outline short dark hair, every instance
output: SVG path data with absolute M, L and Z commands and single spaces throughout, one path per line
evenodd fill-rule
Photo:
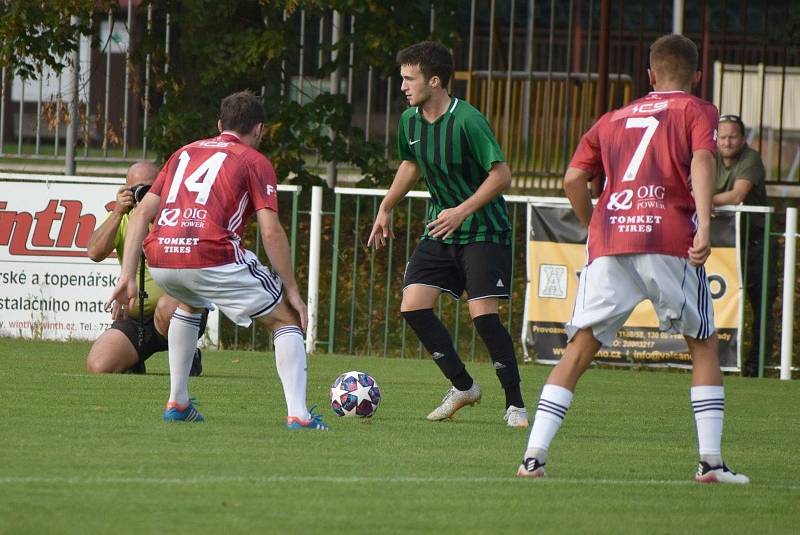
M 738 125 L 740 130 L 740 134 L 745 137 L 745 126 L 741 118 L 737 115 L 728 114 L 720 116 L 719 124 L 729 122 L 734 123 Z
M 686 82 L 691 81 L 694 74 L 698 69 L 698 49 L 693 41 L 679 34 L 671 34 L 660 37 L 651 45 L 649 59 L 651 68 L 666 78 Z
M 263 106 L 258 97 L 252 92 L 248 90 L 244 90 L 230 95 L 224 98 L 221 103 L 219 119 L 223 130 L 228 130 L 243 134 L 247 134 L 259 123 L 263 123 L 265 119 L 265 114 Z
M 397 61 L 399 65 L 418 65 L 425 79 L 428 80 L 434 76 L 438 76 L 442 82 L 442 86 L 447 86 L 454 69 L 452 53 L 441 43 L 430 41 L 424 41 L 410 46 L 400 51 L 397 55 Z

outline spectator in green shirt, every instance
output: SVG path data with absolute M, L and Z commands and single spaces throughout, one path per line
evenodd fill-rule
M 165 293 L 152 279 L 145 266 L 145 289 L 147 296 L 144 302 L 144 319 L 140 321 L 138 303 L 125 320 L 115 320 L 109 329 L 102 333 L 92 345 L 86 361 L 86 369 L 93 373 L 146 373 L 145 361 L 156 352 L 167 351 L 167 334 L 170 320 L 178 304 L 177 300 Z M 159 172 L 159 168 L 149 161 L 136 162 L 128 169 L 125 185 L 118 189 L 114 206 L 103 223 L 92 234 L 87 248 L 89 258 L 99 263 L 115 252 L 120 265 L 125 254 L 124 245 L 129 213 L 136 207 L 132 187 L 139 185 L 151 186 Z M 197 377 L 202 371 L 201 355 L 199 348 L 194 357 L 191 374 Z M 206 325 L 204 316 L 201 333 Z M 131 254 L 142 254 L 138 251 Z M 141 341 L 139 334 L 142 329 Z
M 720 119 L 717 142 L 716 193 L 713 200 L 715 206 L 742 204 L 756 206 L 766 206 L 765 169 L 759 153 L 747 145 L 745 138 L 745 128 L 741 119 L 734 115 L 722 115 Z M 758 372 L 759 341 L 762 327 L 760 309 L 762 289 L 764 242 L 764 217 L 760 214 L 744 214 L 742 228 L 742 246 L 746 248 L 742 256 L 742 270 L 746 275 L 746 290 L 753 312 L 753 324 L 750 338 L 751 348 L 743 365 L 742 373 L 747 376 L 756 376 Z M 769 306 L 777 296 L 777 278 L 771 275 L 767 285 L 767 306 L 765 346 L 765 361 L 769 361 L 774 339 L 774 319 Z M 774 266 L 774 247 L 770 246 L 769 266 Z

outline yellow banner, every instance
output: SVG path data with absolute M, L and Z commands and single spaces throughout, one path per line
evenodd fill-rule
M 578 285 L 578 276 L 586 261 L 586 246 L 581 244 L 529 241 L 527 257 L 531 288 L 528 304 L 528 321 L 564 323 L 571 318 Z M 715 327 L 719 329 L 737 329 L 740 292 L 736 262 L 736 249 L 727 247 L 712 248 L 712 253 L 705 266 L 713 299 Z M 657 317 L 650 301 L 643 301 L 636 308 L 626 323 L 625 327 L 658 327 Z

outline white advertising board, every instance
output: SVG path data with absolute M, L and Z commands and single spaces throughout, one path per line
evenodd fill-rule
M 114 199 L 118 185 L 98 183 L 67 184 L 44 181 L 28 182 L 7 181 L 0 175 L 0 322 L 0 335 L 29 338 L 58 339 L 93 339 L 110 326 L 111 320 L 103 306 L 116 282 L 120 269 L 115 256 L 96 264 L 86 256 L 86 247 L 93 231 L 105 218 L 106 208 Z
M 87 257 L 87 246 L 94 229 L 102 223 L 113 204 L 117 190 L 124 182 L 124 178 L 46 176 L 6 174 L 0 173 L 0 336 L 60 340 L 80 339 L 93 340 L 111 325 L 111 316 L 104 308 L 119 275 L 120 267 L 114 254 L 102 262 L 96 263 Z M 215 346 L 218 339 L 218 316 L 215 310 L 209 318 L 204 343 Z

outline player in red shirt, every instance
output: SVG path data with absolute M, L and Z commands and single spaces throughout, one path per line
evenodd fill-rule
M 288 240 L 278 217 L 276 177 L 270 161 L 257 150 L 262 134 L 264 111 L 260 101 L 249 91 L 231 94 L 222 101 L 218 126 L 221 135 L 186 145 L 172 155 L 129 222 L 125 250 L 134 251 L 144 248 L 153 279 L 167 292 L 181 302 L 172 318 L 168 334 L 170 377 L 170 397 L 163 418 L 168 421 L 202 421 L 203 417 L 191 404 L 188 389 L 188 378 L 202 311 L 216 306 L 238 326 L 248 327 L 256 318 L 273 331 L 276 363 L 287 405 L 287 428 L 328 429 L 320 415 L 309 412 L 306 405 L 307 360 L 303 334 L 307 319 L 307 312 L 292 271 Z M 108 303 L 114 319 L 124 317 L 137 295 L 135 275 L 137 255 L 125 255 L 121 276 Z M 271 268 L 263 267 L 254 253 L 242 248 L 241 241 L 247 220 L 254 211 Z M 152 221 L 154 225 L 146 239 L 147 227 Z
M 574 314 L 565 327 L 569 338 L 563 357 L 549 375 L 540 398 L 526 452 L 517 473 L 524 477 L 544 477 L 549 446 L 570 406 L 577 381 L 588 368 L 601 345 L 609 346 L 637 304 L 648 298 L 653 303 L 662 330 L 684 334 L 693 362 L 690 396 L 695 415 L 700 461 L 695 480 L 702 483 L 749 483 L 748 477 L 730 471 L 721 458 L 721 439 L 723 424 L 724 396 L 710 293 L 703 265 L 710 254 L 710 221 L 714 186 L 717 110 L 710 104 L 689 94 L 699 81 L 698 52 L 694 42 L 680 35 L 667 35 L 655 41 L 650 49 L 650 82 L 655 91 L 625 107 L 605 114 L 583 137 L 565 175 L 564 188 L 578 219 L 588 227 L 588 261 L 581 273 Z M 604 172 L 607 181 L 595 209 L 592 205 L 586 183 Z

